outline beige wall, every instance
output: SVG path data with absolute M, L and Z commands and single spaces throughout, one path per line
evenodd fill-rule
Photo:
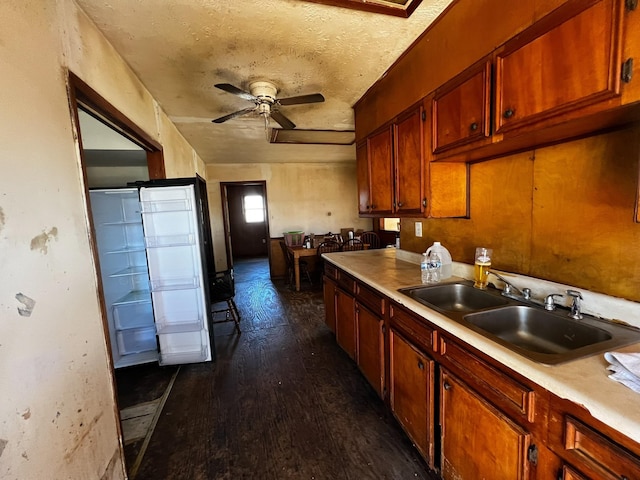
M 98 296 L 96 271 L 91 252 L 79 152 L 70 115 L 66 86 L 67 67 L 165 147 L 168 176 L 193 176 L 194 172 L 205 173 L 204 165 L 111 46 L 71 0 L 0 2 L 0 151 L 0 385 L 0 477 L 27 479 L 120 479 L 125 477 L 117 428 L 116 408 Z
M 281 237 L 285 231 L 297 229 L 315 233 L 339 232 L 340 228 L 353 227 L 357 229 L 371 229 L 372 225 L 371 220 L 358 218 L 355 163 L 311 164 L 235 164 L 209 165 L 207 169 L 208 191 L 217 271 L 226 268 L 226 254 L 224 242 L 224 230 L 221 201 L 220 182 L 251 181 L 262 180 L 266 181 L 270 229 L 270 237 Z

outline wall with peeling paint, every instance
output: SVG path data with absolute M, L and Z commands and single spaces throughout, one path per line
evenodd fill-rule
M 227 266 L 224 239 L 224 229 L 222 213 L 220 182 L 253 181 L 261 180 L 266 181 L 270 234 L 271 238 L 283 236 L 283 232 L 298 229 L 313 233 L 339 232 L 340 228 L 354 227 L 368 230 L 372 228 L 372 219 L 358 218 L 357 193 L 355 164 L 309 164 L 305 163 L 269 164 L 259 164 L 217 164 L 207 166 L 208 190 L 217 271 L 224 270 Z
M 121 479 L 125 477 L 108 352 L 105 342 L 94 262 L 91 251 L 78 146 L 68 104 L 66 81 L 67 67 L 106 98 L 148 134 L 165 146 L 168 176 L 193 176 L 196 171 L 204 176 L 205 166 L 124 62 L 72 0 L 28 0 L 17 2 L 0 2 L 0 142 L 2 153 L 0 157 L 0 258 L 0 393 L 0 478 L 60 478 Z

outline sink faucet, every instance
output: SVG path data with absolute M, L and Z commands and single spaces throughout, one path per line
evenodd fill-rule
M 526 299 L 530 299 L 531 290 L 527 288 L 522 291 L 495 271 L 489 269 L 489 272 L 495 276 L 505 284 L 504 289 L 503 287 L 502 295 L 516 299 L 520 298 L 511 291 L 515 290 L 518 294 L 519 293 L 522 298 Z
M 572 304 L 570 308 L 570 312 L 568 316 L 574 319 L 578 320 L 584 318 L 580 311 L 580 302 L 583 298 L 580 292 L 573 290 L 567 290 L 566 293 L 573 298 Z

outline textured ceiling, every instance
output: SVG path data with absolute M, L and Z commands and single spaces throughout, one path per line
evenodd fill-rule
M 250 102 L 213 87 L 217 83 L 229 83 L 246 90 L 253 80 L 268 80 L 278 85 L 280 98 L 319 92 L 325 96 L 325 103 L 284 106 L 280 110 L 301 129 L 347 130 L 354 127 L 352 106 L 444 9 L 452 0 L 424 0 L 408 19 L 352 10 L 296 0 L 76 0 L 139 77 L 192 146 L 206 163 L 295 162 L 330 162 L 355 161 L 354 146 L 279 145 L 267 143 L 262 119 L 253 115 L 237 117 L 222 124 L 213 124 L 212 119 L 254 105 Z

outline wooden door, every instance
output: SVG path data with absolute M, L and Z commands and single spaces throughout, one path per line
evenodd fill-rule
M 391 214 L 393 209 L 393 185 L 392 162 L 392 132 L 391 125 L 367 138 L 367 151 L 369 167 L 370 188 L 370 212 L 378 214 Z
M 369 168 L 367 154 L 367 141 L 360 143 L 356 146 L 357 187 L 358 188 L 359 210 L 359 214 L 366 214 L 370 212 L 370 187 Z
M 530 445 L 530 435 L 454 376 L 443 369 L 441 376 L 440 388 L 441 394 L 440 412 L 441 432 L 441 461 L 442 475 L 445 480 L 483 478 L 507 480 L 521 480 L 530 478 L 527 457 L 527 452 Z
M 394 127 L 394 139 L 395 153 L 394 157 L 395 195 L 395 211 L 399 213 L 420 214 L 424 211 L 424 189 L 423 130 L 422 126 L 424 110 L 419 106 L 398 119 Z
M 356 307 L 357 337 L 357 361 L 359 368 L 381 398 L 383 397 L 384 385 L 384 344 L 383 321 L 380 317 L 372 312 L 367 308 L 357 302 Z
M 621 65 L 620 40 L 622 0 L 591 0 L 583 2 L 571 2 L 508 44 L 496 57 L 496 107 L 495 120 L 497 132 L 504 132 L 555 116 L 569 113 L 577 108 L 609 99 L 619 94 Z M 576 5 L 585 9 L 576 14 Z
M 489 60 L 468 69 L 460 76 L 447 83 L 437 91 L 433 99 L 432 115 L 433 119 L 432 151 L 437 154 L 452 148 L 490 136 L 491 61 Z
M 432 469 L 434 465 L 434 376 L 435 362 L 402 337 L 395 329 L 390 328 L 390 366 L 389 390 L 391 410 L 429 465 Z
M 330 329 L 335 333 L 336 331 L 336 286 L 334 282 L 330 280 L 325 276 L 323 282 L 323 289 L 325 309 L 325 322 Z
M 228 209 L 228 217 L 232 254 L 233 258 L 243 258 L 263 256 L 268 256 L 268 218 L 266 214 L 266 184 L 225 183 L 224 187 Z M 260 199 L 261 208 L 254 208 L 246 202 L 252 199 Z M 252 213 L 259 215 L 252 217 Z
M 336 338 L 337 342 L 341 347 L 352 359 L 356 360 L 356 333 L 355 310 L 355 300 L 353 296 L 346 293 L 342 290 L 338 288 L 335 295 L 336 301 Z

